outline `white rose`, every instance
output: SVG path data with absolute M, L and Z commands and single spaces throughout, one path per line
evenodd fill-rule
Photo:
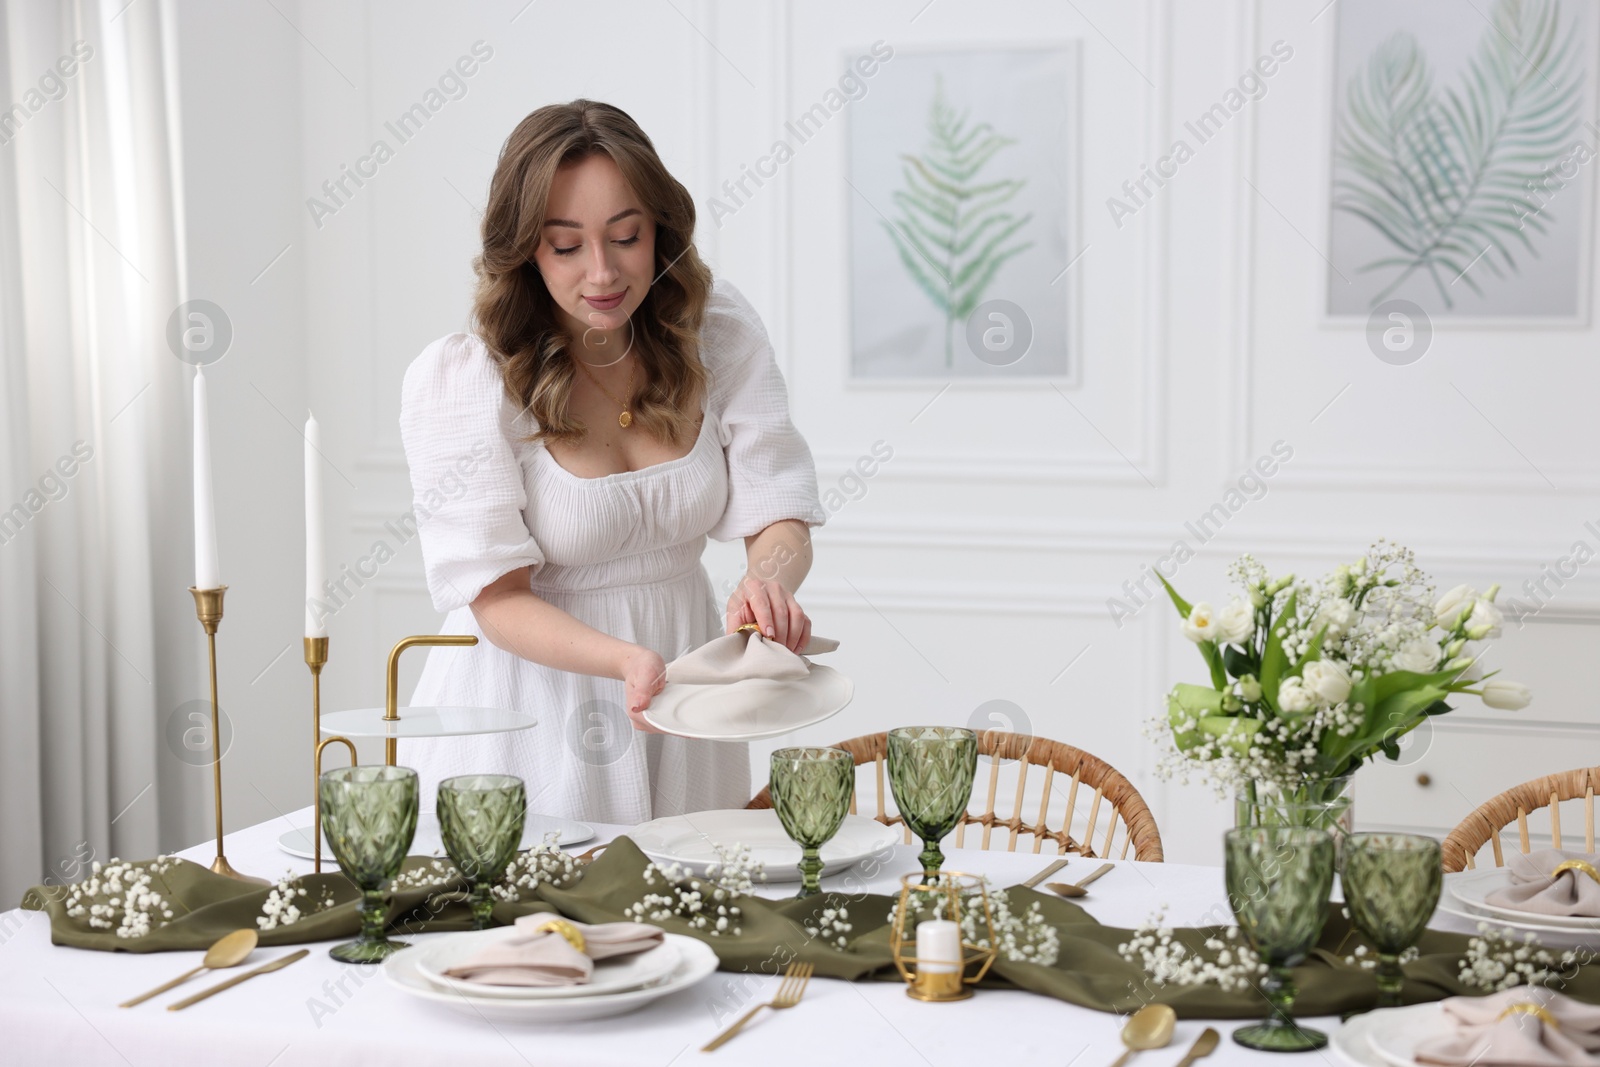
M 1325 640 L 1331 641 L 1344 636 L 1355 622 L 1355 610 L 1349 602 L 1344 600 L 1330 600 L 1320 606 L 1310 628 L 1314 634 L 1322 626 L 1327 626 Z
M 1189 615 L 1182 624 L 1183 633 L 1193 642 L 1198 643 L 1217 640 L 1218 632 L 1217 618 L 1212 606 L 1205 602 L 1193 604 Z
M 1237 598 L 1233 598 L 1228 606 L 1217 617 L 1218 640 L 1224 643 L 1241 645 L 1247 642 L 1253 634 L 1255 622 L 1253 609 Z
M 1487 599 L 1479 598 L 1474 602 L 1470 616 L 1466 620 L 1465 627 L 1470 637 L 1475 640 L 1500 637 L 1502 633 L 1503 615 L 1499 609 Z
M 1439 661 L 1439 647 L 1426 637 L 1414 637 L 1403 645 L 1394 655 L 1392 665 L 1394 669 L 1411 671 L 1418 673 L 1429 673 L 1435 670 Z
M 1495 679 L 1483 683 L 1481 700 L 1488 707 L 1505 710 L 1519 710 L 1527 706 L 1531 701 L 1531 692 L 1528 686 L 1514 681 Z
M 1478 597 L 1477 591 L 1467 585 L 1463 584 L 1455 587 L 1443 595 L 1437 602 L 1434 609 L 1436 620 L 1442 628 L 1452 629 L 1461 616 Z
M 1347 699 L 1351 691 L 1352 681 L 1345 669 L 1336 662 L 1325 660 L 1316 660 L 1306 665 L 1303 671 L 1303 684 L 1329 705 L 1337 704 Z
M 1309 711 L 1315 703 L 1315 695 L 1305 687 L 1300 678 L 1291 678 L 1282 682 L 1279 689 L 1278 702 L 1281 709 L 1286 712 L 1295 713 Z

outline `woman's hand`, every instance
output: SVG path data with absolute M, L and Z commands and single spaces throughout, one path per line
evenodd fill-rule
M 765 580 L 747 574 L 729 598 L 727 609 L 727 632 L 732 633 L 745 624 L 756 623 L 763 635 L 798 653 L 808 644 L 811 634 L 811 621 L 788 589 L 776 580 Z
M 648 723 L 643 716 L 643 711 L 648 708 L 653 696 L 661 692 L 665 684 L 665 662 L 659 654 L 642 646 L 634 645 L 624 658 L 622 665 L 621 676 L 626 688 L 625 700 L 627 713 L 635 729 L 646 733 L 664 733 Z

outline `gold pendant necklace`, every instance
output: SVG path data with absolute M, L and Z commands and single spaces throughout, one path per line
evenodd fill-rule
M 633 420 L 628 404 L 619 400 L 607 390 L 577 356 L 572 356 L 575 362 L 598 388 L 610 399 L 622 408 L 618 421 L 622 428 L 629 428 Z M 630 369 L 628 393 L 631 398 L 636 365 Z

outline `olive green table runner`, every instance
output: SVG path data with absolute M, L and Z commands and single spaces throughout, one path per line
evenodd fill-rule
M 1116 950 L 1133 932 L 1100 924 L 1077 905 L 1048 894 L 1013 886 L 1008 892 L 1017 911 L 1037 900 L 1046 920 L 1058 927 L 1059 955 L 1053 966 L 997 958 L 981 986 L 1025 989 L 1094 1010 L 1124 1013 L 1151 1001 L 1169 1003 L 1185 1018 L 1259 1018 L 1266 1006 L 1256 991 L 1226 992 L 1215 986 L 1157 985 Z M 867 978 L 900 981 L 889 948 L 888 916 L 896 898 L 875 894 L 824 894 L 805 900 L 774 900 L 748 895 L 737 900 L 742 912 L 739 935 L 707 936 L 676 917 L 659 922 L 664 929 L 699 937 L 717 953 L 724 971 L 776 974 L 794 959 L 813 963 L 816 975 L 851 980 Z M 48 913 L 53 944 L 85 949 L 138 952 L 204 949 L 228 931 L 255 926 L 271 890 L 220 876 L 193 862 L 178 859 L 153 887 L 174 904 L 174 919 L 137 938 L 120 937 L 67 914 L 68 886 L 36 886 L 25 895 L 21 906 Z M 517 902 L 496 903 L 494 922 L 509 923 L 521 915 L 547 910 L 589 923 L 623 920 L 625 909 L 659 886 L 647 887 L 642 876 L 649 859 L 624 836 L 582 869 L 582 877 L 566 889 L 543 884 Z M 1361 943 L 1335 904 L 1313 957 L 1296 969 L 1296 1016 L 1334 1015 L 1371 1008 L 1378 992 L 1372 973 L 1342 962 Z M 296 899 L 308 913 L 294 923 L 261 932 L 262 946 L 348 939 L 358 935 L 357 890 L 336 871 L 300 877 L 307 894 Z M 1405 1001 L 1412 1003 L 1483 992 L 1460 982 L 1457 976 L 1468 936 L 1429 930 L 1420 945 L 1421 957 L 1406 966 Z M 393 891 L 389 911 L 390 936 L 470 929 L 467 905 L 439 894 L 462 887 L 458 881 Z M 805 923 L 821 908 L 846 904 L 853 929 L 843 951 L 806 934 Z M 1600 965 L 1567 968 L 1561 991 L 1589 1003 L 1600 1003 Z M 1195 949 L 1219 927 L 1175 929 L 1174 936 Z M 433 863 L 432 858 L 410 857 L 407 871 Z M 332 896 L 332 906 L 309 912 L 323 896 Z

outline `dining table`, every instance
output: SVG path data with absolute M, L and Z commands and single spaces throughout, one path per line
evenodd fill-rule
M 970 999 L 937 1004 L 910 998 L 902 981 L 813 978 L 795 1009 L 762 1012 L 731 1042 L 707 1054 L 700 1047 L 753 1006 L 773 998 L 781 976 L 718 970 L 697 985 L 617 1017 L 552 1025 L 494 1022 L 408 995 L 388 982 L 379 966 L 340 963 L 327 954 L 336 941 L 254 950 L 251 967 L 305 946 L 310 956 L 174 1013 L 164 1004 L 231 974 L 217 971 L 131 1009 L 117 1004 L 201 964 L 202 951 L 111 952 L 52 945 L 49 919 L 44 912 L 14 909 L 0 913 L 0 1062 L 24 1065 L 128 1064 L 134 1067 L 192 1064 L 264 1067 L 323 1064 L 341 1067 L 488 1067 L 665 1067 L 688 1064 L 985 1066 L 998 1056 L 1003 1066 L 1108 1067 L 1123 1051 L 1120 1034 L 1127 1017 L 1012 988 L 978 988 Z M 1076 902 L 1105 925 L 1132 929 L 1163 907 L 1173 927 L 1230 922 L 1221 867 L 1121 859 Z M 269 879 L 312 872 L 312 862 L 281 851 L 277 840 L 286 829 L 311 823 L 310 807 L 226 835 L 225 852 L 235 869 Z M 1139 1053 L 1134 1067 L 1174 1067 L 1208 1026 L 1224 1036 L 1204 1067 L 1267 1063 L 1285 1055 L 1253 1051 L 1227 1040 L 1232 1030 L 1255 1020 L 1180 1019 L 1169 1046 Z M 896 844 L 880 850 L 854 868 L 822 875 L 823 892 L 897 894 L 901 876 L 918 870 L 918 845 Z M 1057 858 L 1044 852 L 946 848 L 946 868 L 987 875 L 996 888 L 1022 883 Z M 1072 855 L 1051 881 L 1077 881 L 1108 861 Z M 593 823 L 597 838 L 572 846 L 576 852 L 628 833 L 631 827 Z M 210 840 L 177 854 L 207 866 L 217 851 Z M 1430 926 L 1471 933 L 1473 924 L 1441 911 Z M 1299 1057 L 1317 1065 L 1348 1063 L 1332 1047 Z M 791 883 L 757 884 L 759 896 L 793 896 Z M 1301 1021 L 1331 1034 L 1339 1018 L 1307 1017 Z M 417 945 L 448 933 L 419 933 L 404 938 Z

